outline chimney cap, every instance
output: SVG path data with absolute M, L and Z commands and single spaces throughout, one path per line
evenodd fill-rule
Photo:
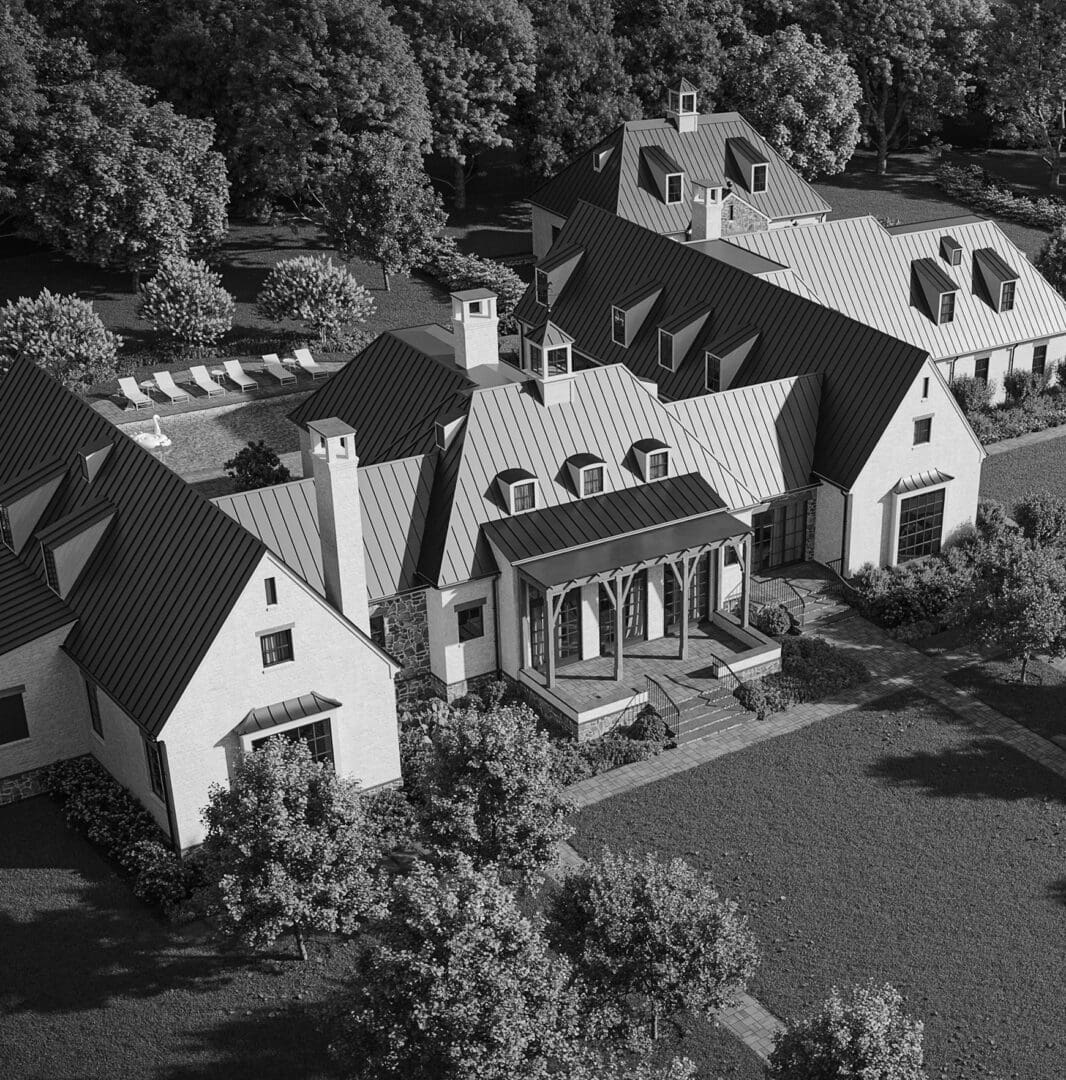
M 336 417 L 308 421 L 308 429 L 325 439 L 329 439 L 356 434 L 356 430 L 350 425 Z
M 491 290 L 484 288 L 480 288 L 454 292 L 449 294 L 454 298 L 463 302 L 475 301 L 485 299 L 497 299 L 497 294 Z

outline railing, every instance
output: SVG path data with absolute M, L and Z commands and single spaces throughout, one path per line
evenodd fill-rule
M 826 578 L 827 590 L 835 594 L 845 602 L 857 605 L 861 604 L 861 594 L 842 576 L 842 558 L 830 560 L 823 564 L 819 564 L 826 570 Z
M 763 579 L 750 578 L 749 606 L 781 605 L 790 610 L 798 601 L 799 613 L 791 612 L 797 617 L 797 621 L 802 625 L 806 612 L 806 598 L 786 577 L 774 577 Z M 722 607 L 732 614 L 738 614 L 743 587 L 741 583 L 723 601 Z
M 744 680 L 736 673 L 725 659 L 716 655 L 712 657 L 711 664 L 712 673 L 722 688 L 726 689 L 731 693 L 744 684 Z M 713 691 L 704 691 L 708 693 Z
M 676 740 L 680 735 L 680 708 L 663 686 L 653 677 L 646 675 L 646 682 L 647 704 L 660 716 Z

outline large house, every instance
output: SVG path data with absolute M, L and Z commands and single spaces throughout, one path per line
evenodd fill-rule
M 708 257 L 701 246 L 678 243 L 584 202 L 574 210 L 517 308 L 522 368 L 535 372 L 553 343 L 565 342 L 578 364 L 623 365 L 656 387 L 668 410 L 704 439 L 717 438 L 716 451 L 726 462 L 762 437 L 749 432 L 743 412 L 710 423 L 703 418 L 730 406 L 715 403 L 724 393 L 803 376 L 820 376 L 822 386 L 814 420 L 812 465 L 803 488 L 780 493 L 755 519 L 754 565 L 764 568 L 797 559 L 801 520 L 813 540 L 805 555 L 849 573 L 868 561 L 881 566 L 936 552 L 953 531 L 974 519 L 983 451 L 928 351 L 822 304 L 781 282 L 782 268 L 745 251 L 738 257 Z M 768 435 L 784 456 L 796 451 L 782 429 Z M 781 235 L 817 234 L 829 225 L 782 231 Z
M 400 780 L 394 681 L 398 663 L 371 639 L 362 571 L 327 541 L 321 556 L 322 575 L 312 585 L 258 538 L 198 494 L 156 458 L 28 360 L 19 360 L 0 384 L 0 802 L 37 793 L 45 765 L 89 753 L 145 805 L 179 850 L 197 844 L 204 834 L 200 815 L 213 782 L 226 783 L 236 756 L 276 733 L 307 740 L 315 756 L 370 788 Z M 323 523 L 343 517 L 346 532 L 359 527 L 353 508 L 355 459 L 348 436 L 322 423 L 313 465 Z
M 665 236 L 688 241 L 713 241 L 733 234 L 823 222 L 831 208 L 780 156 L 742 116 L 734 112 L 699 115 L 696 89 L 684 81 L 668 95 L 669 105 L 666 118 L 626 122 L 535 191 L 531 197 L 533 254 L 538 258 L 545 255 L 578 203 L 584 200 Z
M 1056 363 L 1066 357 L 1066 302 L 994 222 L 973 215 L 887 228 L 871 216 L 829 221 L 817 228 L 735 235 L 715 246 L 712 255 L 729 258 L 738 250 L 769 262 L 750 270 L 927 351 L 949 383 L 962 375 L 995 384 L 996 400 L 1004 398 L 1003 377 L 1015 369 L 1053 375 Z

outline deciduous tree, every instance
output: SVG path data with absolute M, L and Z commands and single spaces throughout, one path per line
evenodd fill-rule
M 792 25 L 765 37 L 752 37 L 733 52 L 722 90 L 725 103 L 741 112 L 795 170 L 808 179 L 842 172 L 860 141 L 861 125 L 857 106 L 862 95 L 858 79 L 841 50 L 827 48 L 817 34 L 808 37 L 798 25 Z
M 1066 224 L 1048 236 L 1038 254 L 1035 264 L 1046 279 L 1062 296 L 1066 297 Z
M 645 856 L 607 853 L 570 875 L 552 901 L 550 920 L 557 930 L 559 945 L 592 991 L 625 1012 L 637 1000 L 651 1015 L 654 1038 L 660 1016 L 686 1010 L 708 1013 L 718 1009 L 746 984 L 758 963 L 754 939 L 734 902 L 720 899 L 711 882 L 680 859 L 662 862 L 651 853 Z
M 205 262 L 172 256 L 164 259 L 157 271 L 142 287 L 139 314 L 167 339 L 187 345 L 204 346 L 214 344 L 231 328 L 235 307 L 234 299 L 222 286 L 221 275 L 211 270 Z
M 225 474 L 234 480 L 234 486 L 237 491 L 247 491 L 287 482 L 291 478 L 288 468 L 282 464 L 276 451 L 261 440 L 249 442 L 230 459 L 224 462 Z
M 320 223 L 329 242 L 347 259 L 357 256 L 381 265 L 386 290 L 390 289 L 389 274 L 410 272 L 411 268 L 424 262 L 447 220 L 439 198 L 427 179 L 419 153 L 390 132 L 364 132 L 357 137 L 352 155 L 328 180 L 321 201 Z
M 117 354 L 122 339 L 106 329 L 91 303 L 74 296 L 54 294 L 45 289 L 35 298 L 22 297 L 0 308 L 0 376 L 15 358 L 23 356 L 33 360 L 69 389 L 79 390 L 113 376 L 117 368 Z
M 291 931 L 302 959 L 307 959 L 305 937 L 310 931 L 350 932 L 376 910 L 376 893 L 369 870 L 378 853 L 368 840 L 355 782 L 338 778 L 330 765 L 315 762 L 305 741 L 274 737 L 259 749 L 239 758 L 228 786 L 213 785 L 203 816 L 208 831 L 203 846 L 206 887 L 201 897 L 222 933 L 254 947 L 269 946 L 282 934 Z
M 20 137 L 28 134 L 33 128 L 44 102 L 38 86 L 34 60 L 40 46 L 40 30 L 35 21 L 18 5 L 7 0 L 0 1 L 0 215 L 12 213 L 16 199 L 16 191 L 9 173 L 16 159 L 16 146 Z
M 462 857 L 453 868 L 438 874 L 423 866 L 394 884 L 388 919 L 373 928 L 356 960 L 343 1014 L 336 1020 L 335 1056 L 366 1080 L 391 1080 L 400 1076 L 413 1080 L 542 1080 L 565 1050 L 569 971 L 566 963 L 551 955 L 538 924 L 521 912 L 513 897 L 491 869 L 476 870 Z
M 519 0 L 408 0 L 397 8 L 396 17 L 410 39 L 423 73 L 431 113 L 433 150 L 452 165 L 455 207 L 464 209 L 467 171 L 470 158 L 485 150 L 512 145 L 506 129 L 519 94 L 533 87 L 535 42 L 529 9 Z
M 922 1043 L 923 1024 L 907 1016 L 903 1011 L 901 994 L 890 985 L 878 987 L 871 983 L 863 987 L 855 987 L 843 994 L 834 988 L 830 997 L 813 1016 L 794 1025 L 779 1036 L 767 1070 L 768 1080 L 893 1080 L 925 1080 Z

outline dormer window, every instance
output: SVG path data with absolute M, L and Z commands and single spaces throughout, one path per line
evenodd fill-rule
M 954 317 L 956 297 L 954 292 L 947 292 L 940 295 L 939 317 L 937 321 L 941 324 L 952 322 Z
M 611 313 L 612 341 L 616 344 L 624 347 L 628 346 L 627 328 L 626 321 L 626 314 L 624 310 L 616 306 L 612 306 Z
M 975 250 L 973 257 L 973 279 L 974 291 L 983 297 L 995 311 L 1002 313 L 1012 310 L 1015 306 L 1018 275 L 1000 254 L 993 248 L 988 247 Z
M 611 152 L 611 147 L 593 152 L 593 167 L 595 172 L 600 173 L 610 156 Z
M 664 330 L 660 329 L 658 339 L 658 365 L 672 371 L 673 369 L 673 335 Z
M 512 489 L 512 513 L 517 513 L 534 509 L 536 505 L 536 481 L 526 481 L 514 485 Z
M 571 456 L 565 461 L 574 493 L 583 498 L 599 494 L 604 491 L 605 471 L 603 459 L 591 453 L 583 452 Z
M 633 451 L 643 479 L 648 482 L 668 477 L 670 470 L 670 447 L 659 439 L 650 438 L 641 440 L 634 444 Z
M 764 163 L 760 163 L 752 166 L 751 181 L 751 190 L 753 194 L 762 193 L 766 191 L 767 187 L 767 179 L 768 165 Z
M 659 328 L 658 345 L 658 365 L 671 371 L 677 371 L 686 355 L 695 342 L 697 336 L 703 329 L 710 315 L 710 308 L 702 304 L 676 315 Z
M 536 509 L 538 501 L 538 479 L 526 469 L 512 468 L 498 474 L 497 481 L 500 494 L 508 513 L 513 514 Z
M 683 174 L 679 173 L 675 173 L 666 176 L 666 195 L 665 200 L 667 204 L 675 204 L 682 202 L 683 190 Z
M 945 236 L 941 238 L 940 248 L 941 254 L 945 261 L 952 267 L 961 265 L 962 257 L 962 247 L 952 236 Z
M 42 543 L 41 546 L 41 552 L 44 565 L 46 582 L 50 589 L 59 594 L 60 590 L 57 569 L 53 550 L 49 547 Z
M 1001 313 L 1013 309 L 1015 301 L 1016 289 L 1016 281 L 1006 281 L 1001 284 L 999 309 Z
M 581 490 L 582 498 L 602 493 L 604 489 L 604 469 L 602 465 L 586 467 L 582 472 L 582 486 Z
M 10 549 L 14 551 L 14 543 L 9 511 L 6 505 L 0 504 L 0 543 L 2 543 Z
M 548 274 L 544 271 L 540 269 L 535 269 L 535 299 L 537 303 L 546 307 L 548 306 L 549 288 L 549 281 Z
M 705 352 L 705 387 L 708 392 L 715 393 L 721 391 L 721 384 L 722 362 L 721 357 L 711 352 Z
M 669 454 L 667 450 L 662 450 L 650 454 L 648 458 L 647 477 L 649 481 L 663 478 L 667 476 L 669 471 Z

